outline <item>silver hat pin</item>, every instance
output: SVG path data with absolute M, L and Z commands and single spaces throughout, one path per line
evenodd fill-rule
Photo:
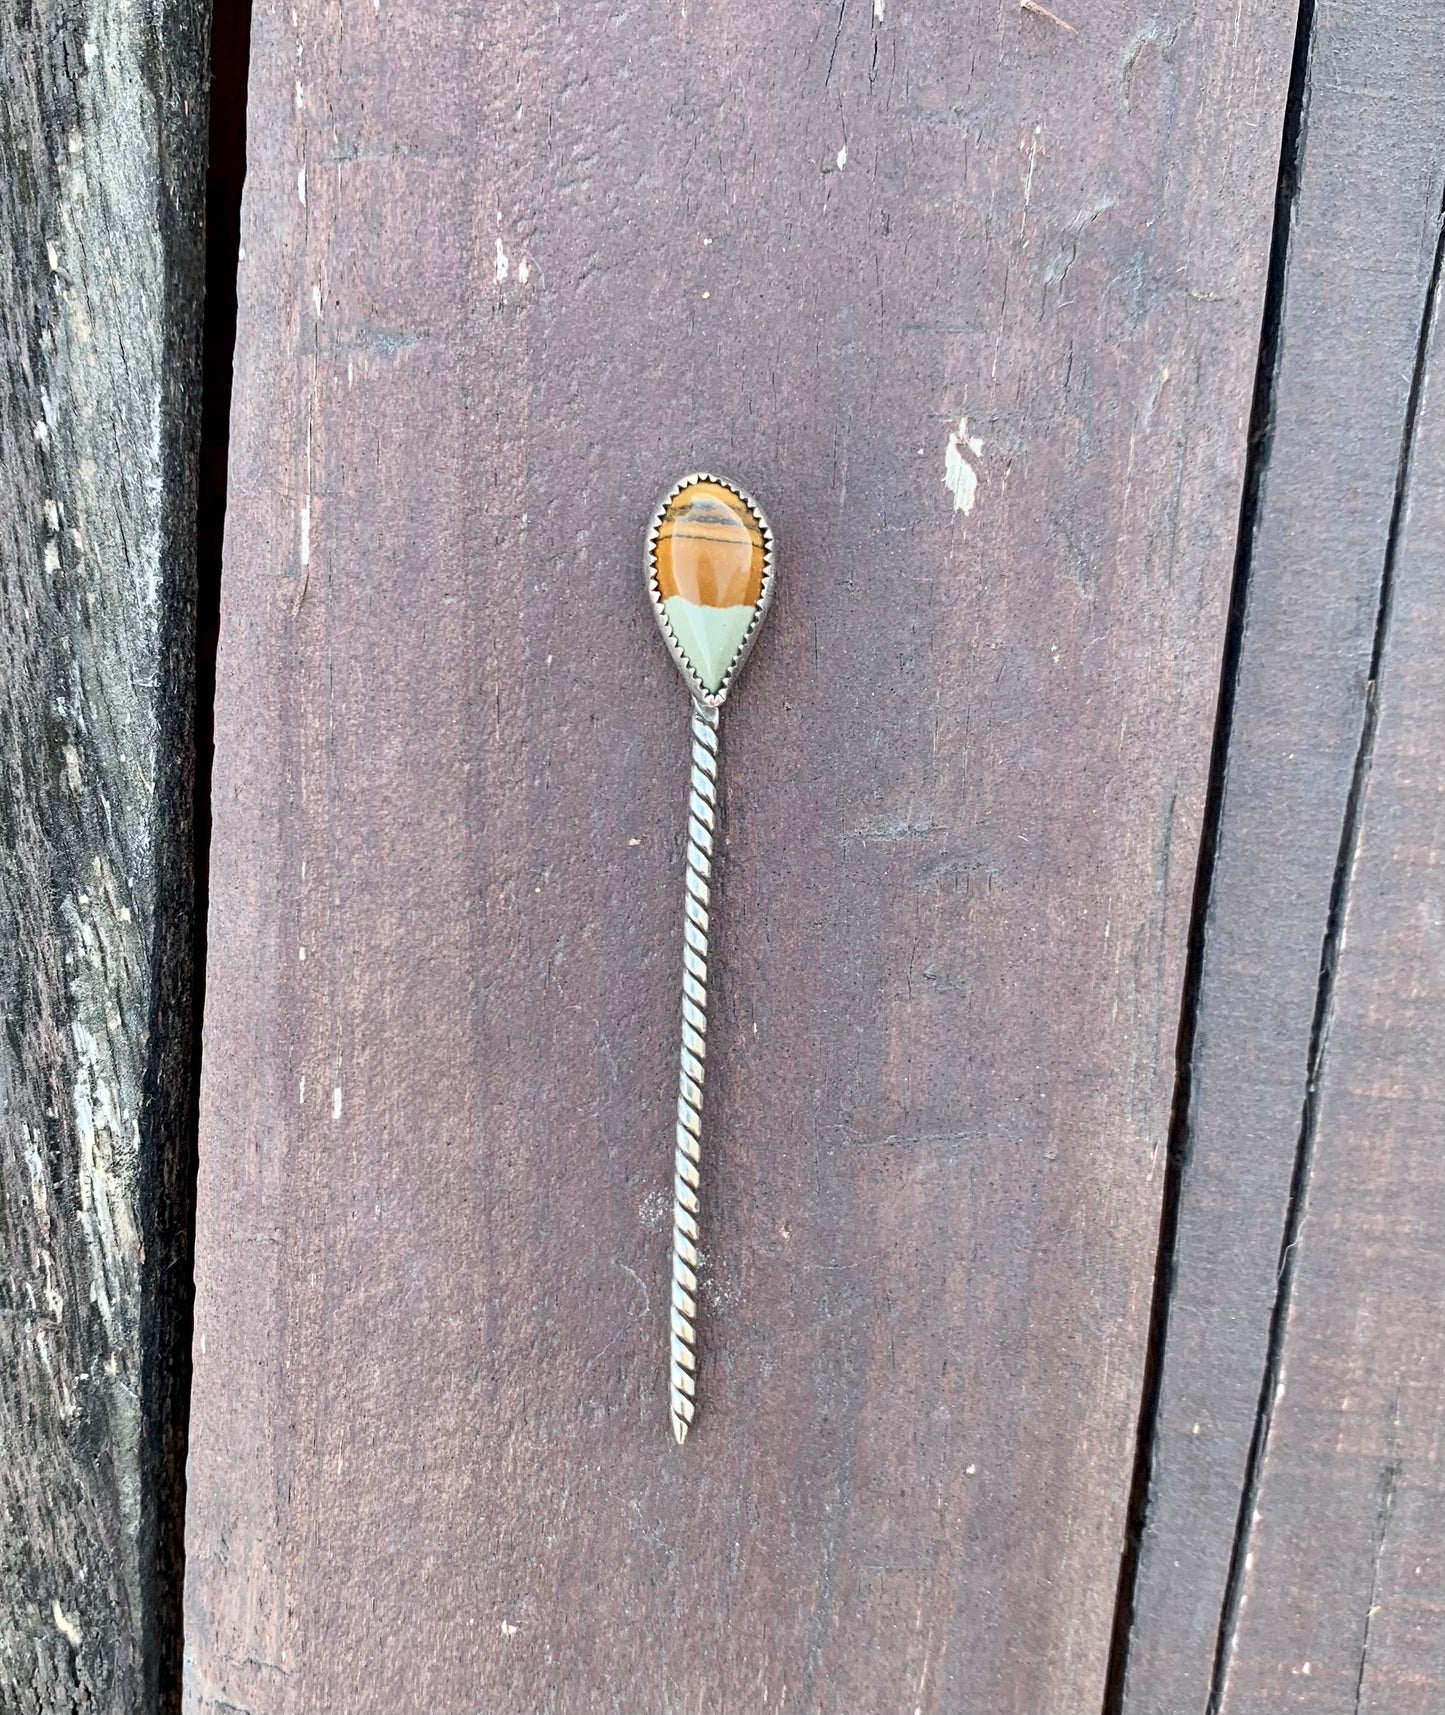
M 717 825 L 717 791 L 720 774 L 720 713 L 769 608 L 775 582 L 774 539 L 762 510 L 744 490 L 718 476 L 696 472 L 677 481 L 660 500 L 646 534 L 647 589 L 662 633 L 691 694 L 692 757 L 685 880 L 684 958 L 680 1076 L 675 1149 L 669 1405 L 672 1430 L 678 1445 L 684 1442 L 698 1408 L 697 1302 L 703 1088 L 707 1032 L 709 903 Z

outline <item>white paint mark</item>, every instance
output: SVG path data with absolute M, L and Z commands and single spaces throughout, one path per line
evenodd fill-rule
M 1029 167 L 1025 185 L 1025 202 L 1030 201 L 1032 182 L 1035 169 L 1042 127 L 1040 123 L 1036 123 L 1033 129 L 1030 150 Z
M 885 0 L 873 0 L 873 16 L 875 21 L 880 24 L 884 21 L 885 11 Z
M 48 1209 L 48 1173 L 34 1136 L 26 1126 L 26 1137 L 25 1154 L 30 1176 L 32 1200 L 42 1218 L 46 1217 Z M 59 1308 L 55 1312 L 57 1320 L 63 1310 L 63 1299 Z M 47 1270 L 49 1266 L 49 1256 L 47 1252 Z
M 58 254 L 53 244 L 47 244 L 47 255 L 50 268 L 52 272 L 58 272 L 59 268 L 59 261 Z
M 312 297 L 314 312 L 317 319 L 323 318 L 321 287 L 317 284 L 312 287 Z
M 1024 230 L 1031 193 L 1038 152 L 1040 146 L 1039 141 L 1042 129 L 1041 124 L 1036 124 L 1033 129 L 1028 168 L 1024 188 L 1024 213 L 1021 219 L 1020 234 Z
M 671 1221 L 672 1215 L 671 1201 L 666 1194 L 659 1190 L 653 1190 L 646 1195 L 639 1207 L 638 1216 L 640 1224 L 652 1230 L 657 1230 Z
M 333 1120 L 338 1120 L 342 1117 L 343 1101 L 343 1095 L 342 1086 L 334 1086 L 332 1098 L 332 1114 Z
M 972 1475 L 976 1474 L 977 1470 L 976 1464 L 969 1464 L 965 1469 L 965 1475 Z
M 846 144 L 839 149 L 835 158 L 837 168 L 842 171 L 846 166 L 848 153 Z
M 496 240 L 495 277 L 498 283 L 504 282 L 508 277 L 510 264 L 499 235 Z
M 618 1259 L 614 1258 L 616 1265 L 631 1278 L 641 1291 L 643 1299 L 642 1306 L 638 1314 L 640 1318 L 650 1315 L 650 1292 L 644 1280 L 629 1266 Z
M 306 949 L 304 945 L 298 945 L 298 962 L 305 962 L 306 958 Z
M 300 524 L 300 544 L 299 555 L 300 563 L 303 568 L 309 566 L 310 552 L 312 475 L 311 470 L 311 425 L 308 418 L 306 449 L 306 497 L 301 511 Z
M 238 249 L 238 260 L 243 262 L 246 258 L 246 251 L 244 246 L 240 246 Z
M 52 1613 L 55 1625 L 73 1648 L 79 1648 L 82 1642 L 83 1634 L 78 1624 L 67 1616 L 61 1608 L 58 1599 L 52 1599 Z
M 525 286 L 528 282 L 530 274 L 530 267 L 527 258 L 524 256 L 519 260 L 517 272 L 520 283 Z
M 339 1478 L 342 1475 L 344 1467 L 344 1454 L 339 1453 L 337 1457 L 336 1469 L 336 1473 Z
M 299 203 L 304 207 L 307 201 L 306 190 L 306 170 L 303 165 L 299 170 L 297 176 L 297 191 Z
M 98 51 L 95 43 L 87 39 L 83 44 L 83 56 L 87 70 L 94 64 Z
M 506 1637 L 510 1638 L 517 1635 L 521 1628 L 517 1625 L 502 1619 L 501 1624 L 502 1634 Z
M 298 1105 L 304 1106 L 306 1089 L 306 1078 L 303 1074 L 299 1081 L 299 1092 Z
M 49 432 L 48 427 L 43 421 L 39 421 L 34 424 L 33 434 L 37 445 L 46 446 L 49 442 Z
M 953 496 L 955 510 L 971 515 L 976 499 L 978 480 L 978 472 L 963 452 L 964 446 L 976 456 L 983 450 L 981 438 L 968 435 L 968 422 L 965 416 L 960 420 L 957 430 L 950 432 L 945 455 L 944 483 Z

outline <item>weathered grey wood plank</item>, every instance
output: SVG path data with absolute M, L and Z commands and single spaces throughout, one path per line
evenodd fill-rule
M 1099 1702 L 1110 1630 L 1152 1272 L 1185 930 L 1212 723 L 1291 34 L 1277 8 L 1095 8 L 1073 34 L 1016 7 L 698 4 L 675 10 L 265 7 L 256 16 L 217 740 L 188 1565 L 189 1707 L 285 1712 L 919 1710 L 1076 1715 Z M 696 464 L 731 471 L 767 504 L 782 546 L 778 602 L 725 723 L 729 786 L 710 1082 L 703 1417 L 680 1454 L 665 1422 L 667 1199 L 676 1057 L 686 706 L 643 597 L 640 533 L 657 490 Z
M 153 8 L 39 4 L 7 7 L 0 46 L 0 838 L 0 1414 L 0 1708 L 35 1715 L 83 1710 L 148 1715 L 178 1699 L 182 1449 L 189 1290 L 192 630 L 208 9 L 196 3 Z
M 1320 0 L 1314 7 L 1270 428 L 1253 539 L 1217 847 L 1207 916 L 1163 1377 L 1155 1425 L 1149 1510 L 1140 1552 L 1124 1705 L 1127 1715 L 1188 1715 L 1206 1708 L 1264 1370 L 1306 1087 L 1323 942 L 1361 724 L 1411 376 L 1434 252 L 1445 153 L 1438 116 L 1445 107 L 1445 32 L 1426 10 Z
M 1401 539 L 1391 584 L 1375 728 L 1367 736 L 1368 754 L 1321 1070 L 1309 1181 L 1299 1235 L 1275 1401 L 1249 1528 L 1238 1622 L 1229 1639 L 1221 1715 L 1350 1711 L 1357 1715 L 1431 1715 L 1445 1705 L 1445 1155 L 1445 783 L 1441 746 L 1445 714 L 1445 338 L 1438 296 Z

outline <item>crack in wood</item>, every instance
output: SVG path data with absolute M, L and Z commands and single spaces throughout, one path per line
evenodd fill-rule
M 1218 1637 L 1207 1715 L 1219 1715 L 1226 1688 L 1240 1614 L 1244 1574 L 1248 1564 L 1262 1470 L 1280 1387 L 1284 1347 L 1294 1284 L 1298 1246 L 1305 1215 L 1318 1118 L 1318 1094 L 1329 1038 L 1335 979 L 1359 833 L 1361 804 L 1373 757 L 1378 718 L 1379 686 L 1390 619 L 1399 544 L 1435 308 L 1445 251 L 1445 201 L 1442 197 L 1432 267 L 1420 321 L 1414 365 L 1401 442 L 1391 520 L 1384 553 L 1364 711 L 1336 864 L 1329 912 L 1322 947 L 1305 1098 L 1279 1259 L 1278 1280 L 1267 1352 Z

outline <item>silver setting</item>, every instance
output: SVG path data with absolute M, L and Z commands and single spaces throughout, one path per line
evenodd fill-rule
M 692 472 L 677 480 L 660 499 L 649 523 L 646 539 L 646 567 L 648 592 L 656 619 L 670 652 L 696 702 L 707 708 L 721 709 L 748 656 L 771 603 L 775 581 L 774 537 L 761 507 L 746 491 L 727 479 L 708 472 Z M 728 490 L 744 503 L 759 523 L 764 547 L 761 593 L 748 628 L 718 690 L 712 691 L 703 684 L 689 663 L 671 627 L 658 590 L 656 570 L 656 550 L 659 531 L 668 507 L 682 490 L 697 482 L 711 482 Z

